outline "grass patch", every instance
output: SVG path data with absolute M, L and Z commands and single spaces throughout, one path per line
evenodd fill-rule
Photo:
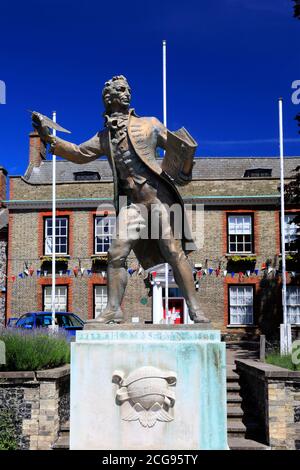
M 18 448 L 15 429 L 13 412 L 8 410 L 0 410 L 0 451 L 5 450 L 15 450 Z
M 70 345 L 64 332 L 41 331 L 37 330 L 31 331 L 25 331 L 22 329 L 2 329 L 0 332 L 0 341 L 5 342 L 6 354 L 6 364 L 0 366 L 0 370 L 5 371 L 30 371 L 48 369 L 61 366 L 70 362 Z
M 274 365 L 294 371 L 300 371 L 300 364 L 294 364 L 292 360 L 292 355 L 285 355 L 281 356 L 279 352 L 271 352 L 273 353 L 269 353 L 266 357 L 266 362 L 270 364 Z

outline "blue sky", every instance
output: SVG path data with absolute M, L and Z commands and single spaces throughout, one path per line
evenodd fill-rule
M 278 155 L 278 107 L 277 100 L 281 95 L 284 99 L 284 119 L 287 155 L 300 155 L 300 138 L 294 117 L 300 111 L 300 107 L 291 103 L 291 83 L 300 78 L 299 62 L 300 22 L 293 18 L 293 2 L 289 0 L 178 0 L 101 1 L 53 0 L 46 2 L 31 0 L 14 2 L 1 0 L 0 53 L 0 79 L 6 82 L 7 103 L 0 106 L 0 163 L 13 174 L 24 173 L 28 160 L 28 134 L 31 129 L 30 116 L 25 110 L 33 109 L 49 115 L 56 109 L 58 122 L 72 131 L 70 139 L 77 143 L 86 140 L 103 126 L 101 92 L 104 81 L 116 74 L 127 75 L 133 91 L 132 105 L 139 115 L 154 115 L 162 119 L 162 40 L 166 38 L 168 45 L 168 128 L 174 130 L 184 125 L 199 143 L 197 156 L 259 156 Z

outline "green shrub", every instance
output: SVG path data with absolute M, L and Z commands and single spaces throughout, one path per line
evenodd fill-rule
M 70 362 L 70 345 L 64 332 L 40 331 L 41 330 L 28 331 L 20 329 L 2 329 L 0 332 L 0 340 L 5 342 L 6 350 L 6 365 L 0 365 L 0 370 L 5 371 L 22 371 L 48 369 L 60 366 Z
M 14 422 L 14 416 L 12 412 L 8 410 L 0 410 L 0 450 L 17 450 L 18 447 L 16 438 L 16 434 Z
M 285 368 L 291 370 L 296 371 L 300 371 L 300 364 L 297 365 L 292 362 L 292 356 L 290 355 L 285 355 L 281 356 L 279 351 L 274 351 L 276 352 L 269 353 L 266 357 L 266 362 L 270 364 Z

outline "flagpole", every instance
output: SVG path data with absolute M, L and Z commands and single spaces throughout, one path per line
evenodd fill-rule
M 52 316 L 52 330 L 56 329 L 55 316 L 56 311 L 55 302 L 56 278 L 55 280 L 56 272 L 56 156 L 57 155 L 53 154 L 52 161 L 52 292 L 51 296 Z M 52 119 L 56 123 L 56 113 L 54 110 Z M 56 137 L 56 129 L 53 129 L 52 135 Z
M 167 74 L 166 67 L 166 53 L 167 55 L 166 46 L 167 48 L 166 40 L 163 40 L 162 46 L 163 48 L 163 122 L 165 127 L 167 127 L 167 81 L 166 72 Z M 169 303 L 169 297 L 168 293 L 169 283 L 169 268 L 168 263 L 165 263 L 165 308 L 166 322 L 168 321 Z
M 284 193 L 285 195 L 284 186 L 284 152 L 283 129 L 283 100 L 281 97 L 279 100 L 279 130 L 280 152 L 280 182 L 281 204 L 281 242 L 282 264 L 282 296 L 283 318 L 283 324 L 280 325 L 280 347 L 281 355 L 285 355 L 291 353 L 291 326 L 288 322 L 287 314 L 286 293 L 286 264 L 285 235 L 285 206 Z

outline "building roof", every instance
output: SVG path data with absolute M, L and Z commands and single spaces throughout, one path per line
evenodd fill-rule
M 262 168 L 263 169 L 272 169 L 272 178 L 280 178 L 280 162 L 279 157 L 216 157 L 205 157 L 196 159 L 193 171 L 193 179 L 216 179 L 220 180 L 225 179 L 243 179 L 246 170 Z M 285 177 L 287 178 L 293 176 L 293 171 L 300 163 L 300 157 L 285 157 Z
M 280 165 L 279 158 L 274 157 L 201 157 L 195 159 L 195 163 L 193 171 L 193 179 L 197 180 L 202 179 L 216 180 L 231 179 L 243 179 L 246 170 L 260 168 L 272 170 L 272 178 L 280 178 Z M 57 183 L 71 182 L 75 181 L 74 177 L 74 173 L 89 171 L 100 173 L 101 181 L 112 182 L 112 173 L 107 159 L 99 159 L 89 163 L 79 165 L 68 161 L 62 160 L 57 160 L 57 176 L 56 174 Z M 32 184 L 50 184 L 52 179 L 52 163 L 50 159 L 41 163 L 40 167 L 29 167 L 25 175 L 25 179 Z M 300 163 L 300 157 L 285 157 L 285 178 L 293 177 L 293 171 Z

